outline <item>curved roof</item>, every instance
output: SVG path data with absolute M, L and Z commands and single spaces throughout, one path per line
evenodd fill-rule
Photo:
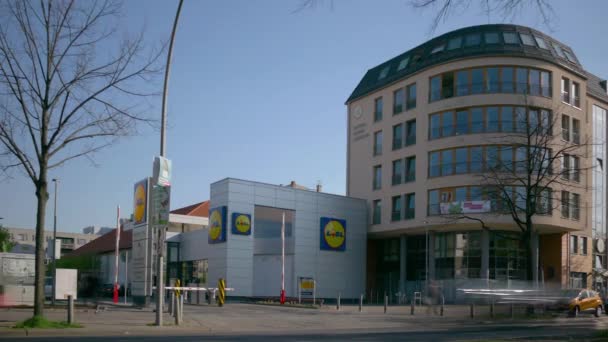
M 483 56 L 499 56 L 504 55 L 539 59 L 553 63 L 569 69 L 586 77 L 585 71 L 571 48 L 564 44 L 541 32 L 528 27 L 504 24 L 493 24 L 468 27 L 452 31 L 432 39 L 400 55 L 369 70 L 349 97 L 347 103 L 394 82 L 431 66 L 459 59 Z

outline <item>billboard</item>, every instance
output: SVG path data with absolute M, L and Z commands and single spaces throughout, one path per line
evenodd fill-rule
M 339 251 L 344 251 L 346 244 L 346 220 L 324 217 L 320 217 L 320 250 Z
M 232 213 L 232 234 L 241 235 L 251 235 L 251 214 L 236 213 Z
M 222 206 L 210 210 L 209 221 L 209 226 L 208 243 L 210 244 L 221 243 L 226 241 L 226 206 Z
M 144 179 L 144 180 L 137 182 L 134 187 L 134 208 L 133 212 L 134 218 L 134 225 L 138 225 L 147 223 L 148 197 L 148 179 Z
M 440 214 L 473 214 L 486 213 L 491 211 L 491 201 L 456 201 L 454 202 L 440 203 Z

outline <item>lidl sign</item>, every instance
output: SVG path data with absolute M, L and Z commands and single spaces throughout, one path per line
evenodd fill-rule
M 208 243 L 212 244 L 226 242 L 226 206 L 222 206 L 212 209 L 211 208 L 209 219 L 209 226 Z
M 234 212 L 236 213 L 232 213 L 232 234 L 243 235 L 251 235 L 251 215 L 249 214 L 238 213 Z
M 346 244 L 346 220 L 325 217 L 321 217 L 320 222 L 320 250 L 340 251 L 344 251 Z
M 143 224 L 147 222 L 148 191 L 148 179 L 145 179 L 135 184 L 134 189 L 134 212 L 133 216 L 135 225 Z

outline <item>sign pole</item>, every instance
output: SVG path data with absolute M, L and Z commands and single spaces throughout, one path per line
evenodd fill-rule
M 127 288 L 128 280 L 128 250 L 126 250 L 125 253 L 125 281 L 124 300 L 124 304 L 127 304 L 127 292 L 128 286 Z
M 282 216 L 281 237 L 282 264 L 281 277 L 281 284 L 280 303 L 282 306 L 285 302 L 285 288 L 284 283 L 285 261 L 285 213 L 283 212 Z
M 119 252 L 120 230 L 120 206 L 117 206 L 117 219 L 116 234 L 115 257 L 115 270 L 113 298 L 113 303 L 118 303 L 119 284 L 118 283 L 119 261 Z

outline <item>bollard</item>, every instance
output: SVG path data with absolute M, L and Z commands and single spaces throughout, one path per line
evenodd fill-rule
M 73 324 L 74 322 L 74 302 L 73 297 L 72 295 L 68 295 L 68 307 L 67 318 L 68 324 Z
M 172 317 L 174 314 L 175 296 L 175 293 L 172 289 L 170 299 L 168 310 L 169 310 L 169 313 Z
M 359 312 L 362 312 L 363 300 L 363 294 L 360 295 L 359 308 Z
M 444 308 L 445 302 L 445 298 L 442 294 L 441 298 L 440 315 L 440 316 L 444 316 Z
M 182 323 L 183 319 L 183 312 L 184 302 L 184 298 L 182 295 L 180 298 L 179 308 L 179 312 L 180 324 Z
M 217 299 L 218 305 L 220 307 L 222 307 L 224 305 L 225 299 L 225 282 L 223 278 L 220 278 L 218 281 L 218 289 L 219 295 Z
M 493 320 L 494 316 L 494 301 L 491 301 L 490 304 L 490 316 Z
M 337 300 L 337 304 L 336 306 L 337 310 L 340 310 L 341 298 L 341 294 L 342 293 L 338 292 Z
M 470 306 L 470 317 L 473 318 L 475 317 L 475 307 L 474 303 L 471 303 Z
M 386 315 L 388 303 L 388 297 L 389 296 L 385 295 L 384 302 L 384 312 Z
M 416 299 L 412 298 L 411 303 L 411 315 L 414 315 L 415 309 L 415 300 Z

